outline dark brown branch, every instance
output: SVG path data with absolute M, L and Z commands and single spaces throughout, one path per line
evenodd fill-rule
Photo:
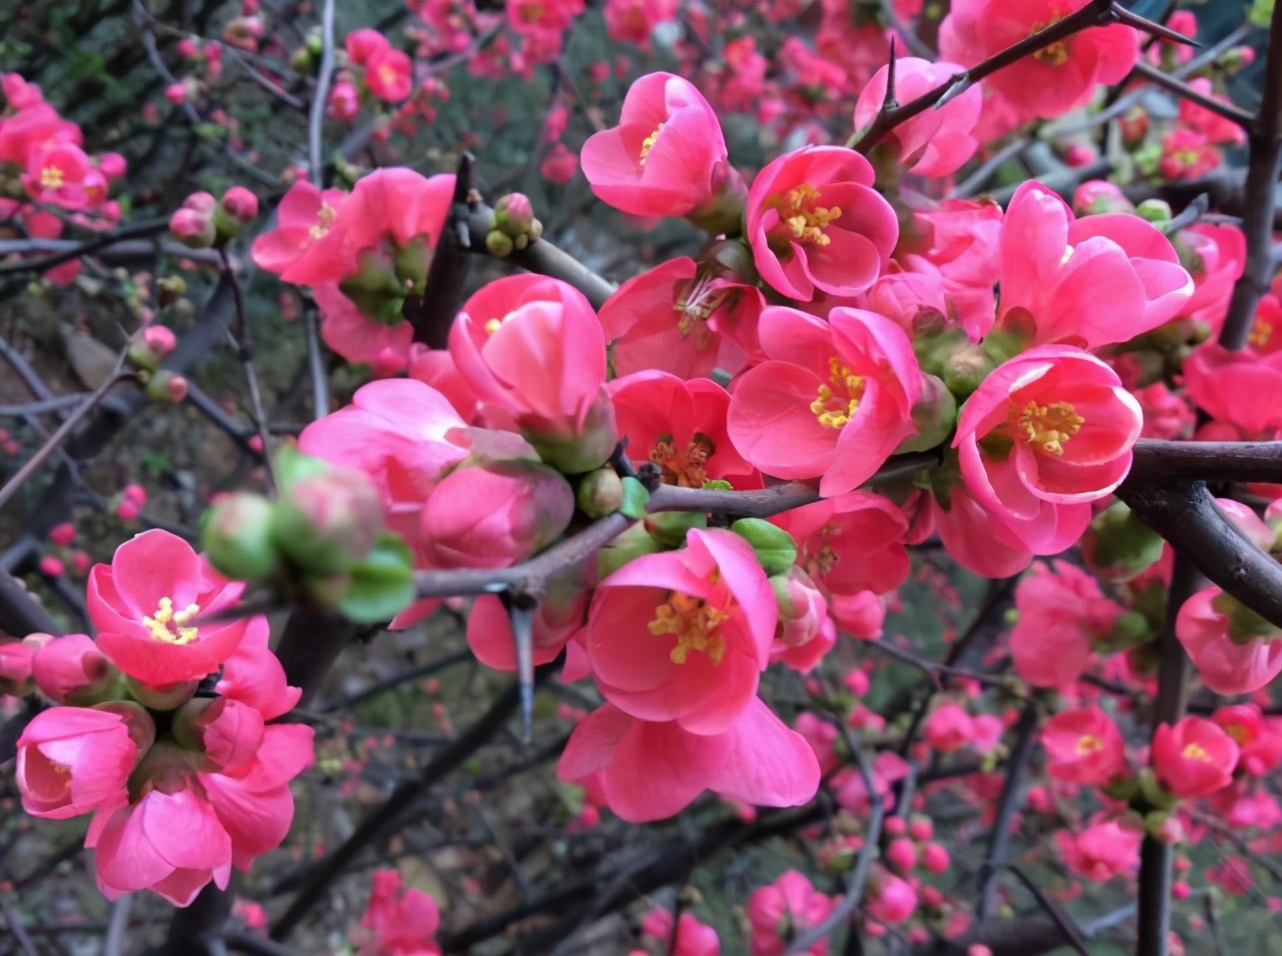
M 1204 483 L 1182 480 L 1156 484 L 1128 477 L 1116 493 L 1143 523 L 1166 539 L 1208 579 L 1271 622 L 1282 625 L 1282 565 L 1245 538 L 1220 512 Z
M 168 231 L 168 219 L 153 219 L 129 224 L 102 234 L 94 239 L 74 244 L 70 247 L 43 257 L 0 265 L 0 276 L 29 272 L 42 273 L 62 264 L 97 252 L 127 240 L 153 237 Z
M 1282 441 L 1258 442 L 1195 442 L 1140 439 L 1134 447 L 1132 468 L 1128 480 L 1135 483 L 1156 484 L 1173 479 L 1187 479 L 1214 482 L 1282 482 Z
M 1247 244 L 1247 259 L 1243 273 L 1236 283 L 1219 340 L 1227 349 L 1236 350 L 1245 347 L 1251 332 L 1260 298 L 1268 291 L 1273 271 L 1272 245 L 1278 180 L 1282 169 L 1282 3 L 1274 6 L 1271 22 L 1263 99 L 1257 120 L 1248 131 L 1249 158 L 1245 186 L 1243 229 Z
M 1016 727 L 1016 741 L 1007 764 L 1005 781 L 998 803 L 998 810 L 990 837 L 985 859 L 979 870 L 980 899 L 976 915 L 982 920 L 992 914 L 997 902 L 997 881 L 1001 871 L 1008 861 L 1014 818 L 1023 801 L 1023 770 L 1031 754 L 1038 718 L 1037 703 L 1031 699 L 1025 706 Z
M 402 312 L 413 328 L 413 339 L 433 349 L 442 349 L 447 347 L 449 332 L 462 301 L 471 261 L 468 251 L 474 248 L 477 242 L 484 243 L 484 235 L 476 239 L 470 235 L 468 199 L 472 192 L 472 156 L 465 151 L 459 158 L 451 207 L 443 230 L 434 248 L 422 296 L 407 298 Z
M 1133 69 L 1134 74 L 1155 84 L 1173 93 L 1245 128 L 1249 128 L 1255 121 L 1255 116 L 1232 103 L 1200 92 L 1181 79 L 1157 69 L 1141 59 L 1137 61 Z

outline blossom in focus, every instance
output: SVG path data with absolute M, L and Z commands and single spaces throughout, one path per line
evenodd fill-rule
M 818 290 L 840 296 L 853 296 L 868 289 L 885 269 L 900 234 L 895 212 L 873 187 L 875 176 L 869 161 L 853 150 L 834 146 L 818 146 L 792 151 L 772 161 L 758 173 L 749 190 L 745 234 L 751 246 L 757 270 L 766 283 L 784 295 L 804 302 L 814 298 Z
M 1001 312 L 997 324 L 1035 345 L 1059 343 L 1090 349 L 1127 340 L 1158 327 L 1178 315 L 1194 290 L 1193 280 L 1181 264 L 1171 241 L 1151 224 L 1134 215 L 1106 214 L 1077 218 L 1063 200 L 1038 182 L 1028 181 L 1019 187 L 1007 208 L 1001 236 Z
M 319 190 L 304 179 L 292 185 L 277 207 L 277 227 L 258 236 L 252 244 L 251 255 L 256 265 L 281 277 L 284 281 L 295 282 L 295 273 L 310 273 L 306 264 L 317 242 L 328 235 L 348 194 L 338 189 Z
M 769 307 L 762 314 L 758 335 L 767 360 L 746 372 L 732 386 L 728 425 L 731 439 L 745 459 L 768 475 L 799 480 L 821 477 L 820 492 L 826 498 L 848 493 L 870 478 L 902 441 L 915 431 L 910 412 L 921 390 L 920 370 L 908 336 L 898 325 L 876 313 L 843 307 L 833 309 L 827 323 L 790 307 Z
M 134 537 L 117 548 L 110 565 L 98 564 L 90 573 L 87 592 L 88 613 L 98 631 L 97 646 L 124 673 L 147 685 L 162 686 L 196 680 L 218 669 L 237 648 L 248 626 L 246 618 L 195 624 L 197 617 L 213 615 L 236 604 L 245 585 L 224 579 L 180 537 L 162 530 L 149 530 Z
M 684 550 L 638 556 L 601 582 L 592 598 L 584 644 L 602 696 L 632 716 L 649 721 L 675 721 L 682 729 L 699 734 L 723 734 L 756 697 L 759 676 L 768 664 L 777 621 L 775 596 L 748 542 L 730 531 L 691 529 Z
M 716 113 L 692 83 L 670 73 L 650 73 L 635 80 L 624 99 L 618 126 L 593 134 L 583 145 L 579 161 L 595 194 L 606 203 L 634 216 L 682 216 L 709 202 L 727 174 L 727 149 Z
M 857 491 L 788 510 L 769 519 L 793 536 L 798 548 L 797 562 L 827 594 L 853 596 L 865 591 L 882 594 L 899 586 L 908 577 L 910 562 L 904 541 L 908 528 L 904 513 L 888 499 L 880 495 Z
M 675 721 L 657 723 L 638 720 L 608 702 L 583 720 L 573 733 L 558 763 L 558 778 L 572 782 L 596 781 L 609 807 L 622 819 L 636 823 L 665 819 L 681 811 L 706 789 L 724 798 L 755 806 L 798 807 L 814 797 L 820 779 L 816 756 L 802 736 L 787 728 L 762 701 L 754 696 L 722 733 L 694 734 Z
M 1111 494 L 1130 469 L 1131 451 L 1143 425 L 1140 407 L 1108 365 L 1087 352 L 1063 345 L 1036 347 L 1009 360 L 987 377 L 960 410 L 953 447 L 958 449 L 962 476 L 973 498 L 1036 554 L 1055 554 L 1079 540 L 1091 517 L 1090 503 Z

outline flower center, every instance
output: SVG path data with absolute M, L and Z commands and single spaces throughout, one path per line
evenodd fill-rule
M 1249 345 L 1262 350 L 1271 340 L 1274 330 L 1274 326 L 1262 317 L 1257 317 L 1253 324 L 1248 340 Z
M 1059 40 L 1051 43 L 1034 53 L 1034 58 L 1042 62 L 1055 67 L 1061 66 L 1069 59 L 1069 53 L 1065 41 Z M 1047 22 L 1039 22 L 1034 24 L 1030 31 L 1030 36 L 1047 29 L 1063 18 L 1064 14 L 1055 15 Z
M 684 449 L 679 449 L 674 445 L 672 434 L 661 435 L 649 456 L 650 460 L 660 466 L 664 483 L 683 487 L 702 488 L 707 479 L 706 466 L 708 461 L 715 453 L 715 444 L 712 439 L 701 433 L 696 433 Z
M 516 314 L 515 310 L 499 318 L 492 318 L 485 323 L 484 328 L 487 335 L 491 336 L 498 331 L 501 325 Z
M 1211 762 L 1212 759 L 1209 753 L 1199 744 L 1194 741 L 1185 745 L 1181 753 L 1184 758 L 1201 762 Z
M 1085 734 L 1079 740 L 1076 746 L 1076 752 L 1077 756 L 1085 756 L 1100 752 L 1103 748 L 1103 742 L 1099 737 L 1093 734 Z
M 44 188 L 55 189 L 63 186 L 65 177 L 64 172 L 60 167 L 54 166 L 47 166 L 42 168 L 40 176 L 40 185 Z
M 327 202 L 323 202 L 317 213 L 317 222 L 310 228 L 309 233 L 313 240 L 318 240 L 327 235 L 336 216 L 336 210 Z
M 397 73 L 395 69 L 389 65 L 385 64 L 378 69 L 378 75 L 381 82 L 386 86 L 390 86 L 396 82 L 397 78 Z
M 708 278 L 699 278 L 688 283 L 684 292 L 680 293 L 673 307 L 675 313 L 679 316 L 677 326 L 682 339 L 688 339 L 692 332 L 696 332 L 696 343 L 701 349 L 706 344 L 707 334 L 706 329 L 703 325 L 714 311 L 721 306 L 730 293 L 727 288 L 719 288 Z
M 656 608 L 655 617 L 648 625 L 649 632 L 655 636 L 676 635 L 677 642 L 670 652 L 670 660 L 676 664 L 685 664 L 691 651 L 703 652 L 715 665 L 723 660 L 726 648 L 724 638 L 717 633 L 720 624 L 729 617 L 729 613 L 709 606 L 705 601 L 677 591 L 671 591 L 666 602 Z
M 651 134 L 642 141 L 639 156 L 639 164 L 644 167 L 649 153 L 656 143 L 661 131 L 664 127 L 665 123 L 660 123 Z
M 1021 411 L 1013 402 L 1011 406 L 1011 420 L 1017 439 L 1040 446 L 1043 450 L 1057 456 L 1063 456 L 1063 444 L 1077 433 L 1085 421 L 1077 412 L 1071 403 L 1059 401 L 1043 405 L 1030 400 Z
M 830 428 L 840 428 L 847 424 L 855 412 L 864 394 L 865 386 L 863 377 L 854 374 L 835 357 L 830 359 L 830 384 L 820 384 L 817 397 L 810 405 L 810 409 L 822 426 Z
M 839 530 L 836 524 L 827 524 L 817 533 L 818 542 L 813 538 L 808 542 L 803 550 L 806 569 L 813 577 L 819 577 L 828 573 L 839 561 L 840 557 L 828 542 L 829 538 Z
M 781 221 L 791 232 L 793 237 L 802 243 L 823 247 L 830 244 L 831 239 L 823 230 L 843 215 L 840 207 L 820 207 L 814 202 L 820 198 L 820 191 L 810 183 L 803 183 L 784 194 L 775 196 L 771 203 L 780 210 Z
M 1242 747 L 1245 747 L 1250 741 L 1251 734 L 1244 725 L 1238 724 L 1234 724 L 1227 727 L 1223 728 L 1230 737 Z
M 195 642 L 198 637 L 198 628 L 187 625 L 200 611 L 200 605 L 193 603 L 180 610 L 174 610 L 172 599 L 167 596 L 160 599 L 157 610 L 153 616 L 143 618 L 142 622 L 153 640 L 176 645 L 185 645 Z

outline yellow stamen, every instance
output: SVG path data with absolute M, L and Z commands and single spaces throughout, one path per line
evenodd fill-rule
M 335 209 L 327 202 L 323 202 L 317 214 L 317 223 L 310 228 L 309 233 L 313 240 L 318 240 L 327 235 L 337 214 Z
M 142 623 L 153 640 L 171 644 L 184 645 L 194 642 L 198 637 L 198 627 L 186 626 L 200 611 L 199 605 L 193 603 L 180 610 L 175 610 L 171 598 L 166 596 L 160 599 L 157 610 L 154 615 L 143 618 Z
M 840 428 L 847 424 L 855 412 L 864 394 L 865 386 L 863 377 L 854 374 L 835 357 L 830 360 L 830 384 L 819 385 L 817 397 L 809 407 L 823 427 Z
M 1244 725 L 1236 724 L 1224 728 L 1227 734 L 1240 746 L 1246 746 L 1250 741 L 1250 734 Z
M 1263 348 L 1268 344 L 1271 339 L 1274 329 L 1273 325 L 1264 319 L 1257 317 L 1253 324 L 1252 330 L 1248 339 L 1248 343 L 1255 348 Z
M 645 166 L 649 152 L 653 148 L 656 143 L 660 133 L 664 127 L 665 123 L 660 123 L 653 132 L 642 141 L 639 157 L 639 162 L 641 166 Z
M 1076 746 L 1076 755 L 1083 756 L 1100 752 L 1103 748 L 1103 742 L 1098 736 L 1091 734 L 1085 734 L 1079 740 Z
M 670 653 L 670 660 L 676 664 L 685 664 L 691 651 L 703 652 L 715 665 L 723 660 L 726 648 L 724 638 L 716 633 L 719 625 L 729 617 L 729 613 L 709 606 L 705 601 L 677 591 L 671 591 L 666 602 L 656 608 L 655 617 L 648 625 L 649 632 L 654 636 L 675 635 L 678 641 Z
M 60 167 L 54 166 L 48 166 L 41 169 L 40 182 L 41 187 L 51 189 L 60 188 L 64 183 L 64 172 Z
M 820 196 L 819 190 L 811 184 L 803 183 L 784 194 L 774 197 L 770 203 L 780 210 L 781 221 L 787 226 L 795 239 L 805 244 L 823 246 L 830 245 L 831 239 L 823 230 L 843 215 L 840 207 L 823 207 L 813 204 Z
M 514 310 L 501 317 L 489 319 L 484 325 L 484 329 L 487 335 L 492 335 L 496 333 L 502 325 L 506 321 L 516 314 Z
M 840 530 L 836 524 L 828 524 L 819 530 L 818 534 L 807 543 L 803 551 L 803 560 L 797 563 L 803 564 L 811 575 L 817 577 L 828 573 L 839 562 L 840 556 L 826 540 Z
M 706 462 L 715 454 L 715 444 L 707 435 L 696 433 L 683 451 L 673 445 L 672 435 L 662 435 L 649 456 L 650 460 L 660 466 L 664 483 L 682 487 L 701 488 L 707 478 Z
M 1066 43 L 1061 40 L 1049 44 L 1033 54 L 1035 59 L 1052 66 L 1061 66 L 1070 58 Z M 1063 18 L 1063 15 L 1053 16 L 1049 22 L 1043 23 L 1035 23 L 1030 31 L 1030 36 L 1047 29 Z
M 1187 759 L 1195 760 L 1201 762 L 1211 762 L 1211 756 L 1199 743 L 1193 742 L 1186 745 L 1182 750 L 1182 756 Z
M 731 293 L 726 287 L 718 288 L 706 276 L 693 280 L 675 302 L 673 308 L 678 317 L 678 330 L 682 339 L 687 339 L 692 333 L 696 333 L 696 344 L 700 349 L 706 345 L 709 333 L 704 324 L 715 310 L 720 307 Z
M 1011 422 L 1015 429 L 1016 439 L 1040 446 L 1044 450 L 1057 456 L 1064 455 L 1063 444 L 1077 433 L 1085 422 L 1071 403 L 1059 401 L 1040 406 L 1036 401 L 1029 401 L 1022 410 L 1012 403 L 1011 410 Z

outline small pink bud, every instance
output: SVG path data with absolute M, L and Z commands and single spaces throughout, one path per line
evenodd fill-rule
M 143 486 L 136 484 L 128 484 L 122 491 L 123 496 L 129 500 L 136 501 L 140 506 L 145 505 L 148 497 L 146 490 Z
M 177 404 L 185 399 L 188 387 L 185 377 L 161 368 L 148 380 L 145 390 L 148 397 L 158 402 Z
M 909 872 L 914 868 L 917 862 L 917 849 L 912 840 L 906 837 L 899 837 L 891 841 L 886 853 L 886 859 L 895 867 L 902 872 Z
M 138 517 L 141 507 L 138 502 L 127 499 L 122 501 L 117 505 L 116 512 L 117 516 L 122 520 L 128 522 L 134 522 Z
M 178 53 L 182 56 L 189 59 L 197 57 L 200 53 L 198 40 L 192 37 L 185 37 L 180 40 L 176 46 Z
M 521 193 L 511 193 L 500 198 L 495 205 L 495 226 L 509 236 L 514 237 L 529 234 L 536 222 L 532 203 L 526 195 Z
M 929 841 L 933 836 L 933 825 L 929 818 L 918 816 L 914 816 L 909 824 L 909 833 L 916 841 Z
M 237 221 L 242 225 L 246 225 L 258 216 L 259 202 L 257 196 L 244 187 L 234 186 L 227 190 L 222 199 L 222 209 L 229 216 Z
M 1173 883 L 1171 887 L 1171 893 L 1172 897 L 1178 900 L 1183 900 L 1188 898 L 1191 892 L 1189 884 L 1183 880 L 1178 880 Z
M 77 573 L 85 573 L 92 566 L 92 560 L 86 552 L 78 551 L 72 556 L 72 566 Z
M 98 170 L 109 179 L 117 179 L 124 175 L 127 169 L 127 162 L 121 154 L 114 152 L 110 152 L 99 155 L 98 160 Z
M 64 571 L 64 566 L 61 560 L 51 555 L 46 555 L 40 559 L 38 567 L 41 574 L 47 577 L 51 577 L 55 578 L 61 576 Z
M 170 83 L 165 89 L 164 95 L 173 105 L 178 106 L 182 105 L 186 101 L 187 95 L 187 88 L 185 84 L 181 82 Z
M 924 848 L 922 856 L 923 866 L 932 873 L 943 873 L 948 869 L 950 862 L 949 854 L 945 847 L 937 843 L 930 843 Z
M 68 522 L 57 525 L 51 529 L 48 536 L 51 542 L 61 546 L 65 546 L 69 545 L 74 541 L 76 533 L 74 524 Z
M 853 670 L 846 674 L 844 681 L 846 686 L 850 693 L 858 697 L 866 696 L 870 688 L 870 682 L 867 673 L 861 670 Z
M 174 212 L 169 223 L 169 228 L 172 235 L 186 247 L 196 249 L 210 248 L 217 235 L 212 215 L 185 207 Z
M 341 80 L 336 83 L 331 91 L 328 106 L 328 112 L 335 119 L 341 121 L 350 121 L 358 115 L 360 109 L 359 94 L 354 84 L 349 80 Z
M 106 656 L 99 651 L 95 642 L 85 634 L 68 634 L 51 640 L 37 651 L 32 662 L 32 676 L 41 692 L 56 703 L 81 706 L 89 706 L 108 698 L 113 684 L 119 673 Z
M 883 828 L 888 835 L 893 836 L 900 836 L 904 834 L 906 830 L 906 822 L 902 816 L 893 816 L 886 819 L 884 823 Z

